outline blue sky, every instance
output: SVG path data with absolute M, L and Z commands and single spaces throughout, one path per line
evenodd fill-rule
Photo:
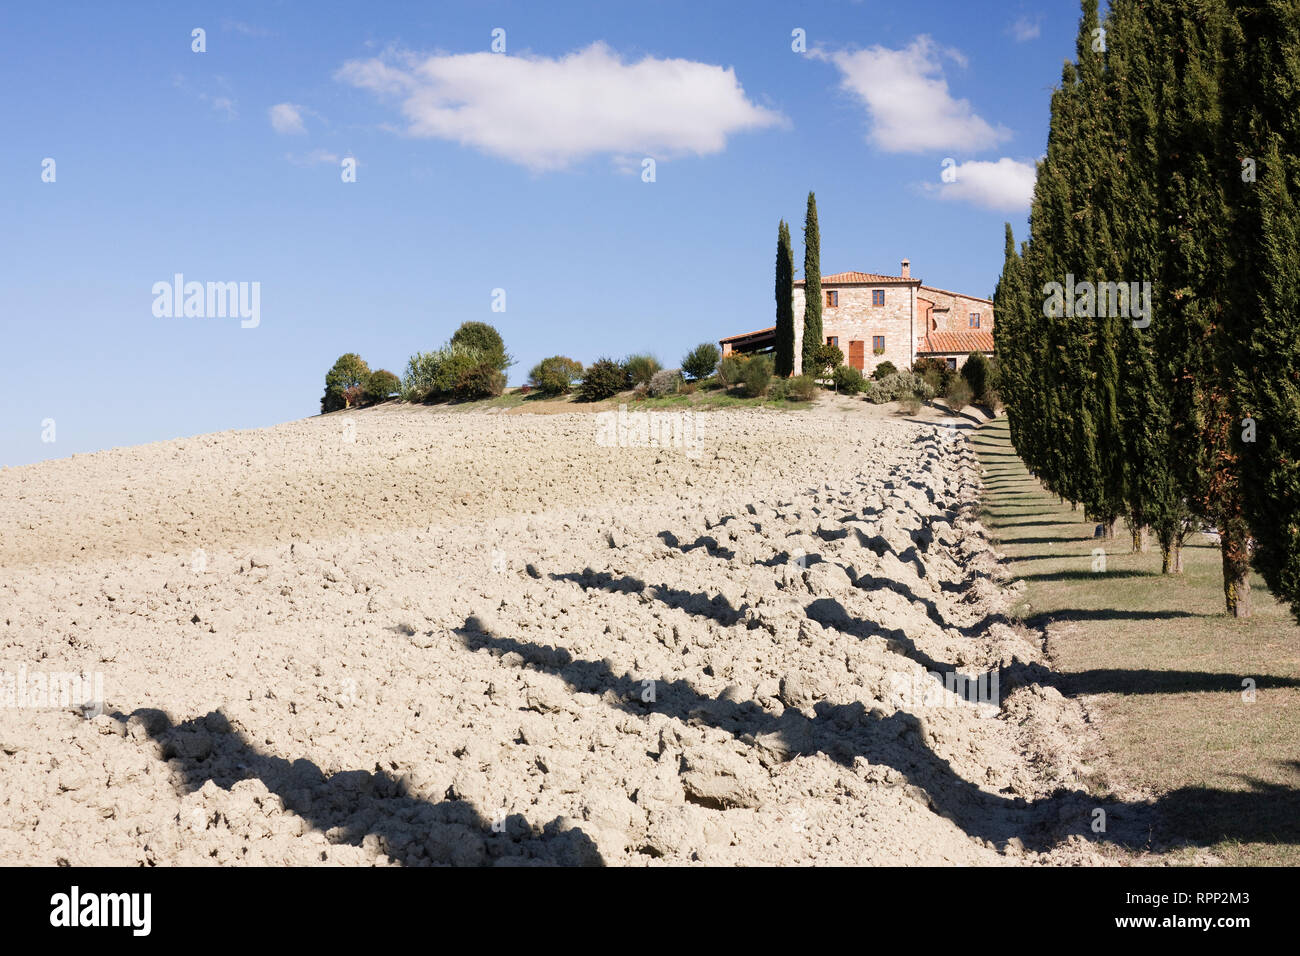
M 895 271 L 904 255 L 927 284 L 989 296 L 1001 265 L 1003 221 L 1024 233 L 1026 170 L 1045 149 L 1049 94 L 1074 46 L 1076 2 L 751 2 L 421 3 L 403 4 L 9 4 L 0 10 L 0 115 L 5 133 L 0 170 L 3 341 L 12 376 L 0 423 L 0 466 L 228 428 L 260 427 L 316 413 L 326 369 L 346 350 L 401 375 L 410 354 L 439 346 L 466 319 L 494 322 L 516 359 L 511 385 L 544 355 L 567 354 L 584 362 L 648 349 L 672 366 L 696 343 L 773 324 L 772 273 L 778 219 L 791 221 L 800 263 L 806 191 L 818 193 L 823 271 Z M 155 317 L 153 285 L 179 272 L 189 281 L 260 282 L 259 325 L 243 329 L 238 318 Z M 941 181 L 943 159 L 957 162 L 958 182 Z M 343 183 L 341 163 L 356 159 L 356 182 Z M 792 51 L 794 29 L 806 30 L 806 53 Z M 655 182 L 642 181 L 643 158 L 655 158 Z M 491 53 L 495 28 L 505 30 L 505 53 Z M 492 312 L 493 289 L 505 289 L 505 312 Z M 194 28 L 205 30 L 205 52 L 192 51 Z M 54 159 L 54 182 L 41 181 L 44 159 Z

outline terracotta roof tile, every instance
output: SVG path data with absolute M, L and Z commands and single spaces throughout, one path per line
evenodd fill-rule
M 823 276 L 821 280 L 823 285 L 832 284 L 850 284 L 855 283 L 866 284 L 899 283 L 919 284 L 919 279 L 908 278 L 878 274 L 850 271 Z M 797 286 L 802 286 L 806 280 L 800 279 L 793 283 Z
M 975 351 L 994 352 L 993 332 L 986 330 L 961 330 L 959 331 L 932 331 L 923 339 L 921 353 L 956 354 L 968 354 Z

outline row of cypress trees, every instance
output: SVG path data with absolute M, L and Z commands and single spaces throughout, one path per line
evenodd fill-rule
M 1109 529 L 1125 517 L 1137 541 L 1145 528 L 1160 540 L 1165 573 L 1181 571 L 1181 546 L 1190 528 L 1209 523 L 1219 530 L 1227 612 L 1248 617 L 1250 564 L 1300 618 L 1300 271 L 1300 0 L 1112 0 L 1103 24 L 1095 0 L 1083 0 L 1076 60 L 1067 63 L 1052 102 L 1047 154 L 1039 165 L 1027 240 L 1019 250 L 1008 224 L 1004 266 L 994 297 L 1002 392 L 1016 449 L 1042 483 Z
M 777 376 L 793 375 L 796 337 L 793 309 L 793 252 L 788 224 L 782 219 L 779 224 L 775 276 L 776 311 L 774 371 Z M 823 332 L 820 263 L 820 244 L 815 195 L 811 190 L 808 194 L 804 234 L 805 246 L 804 267 L 806 304 L 803 321 L 802 368 L 813 369 L 812 352 L 822 341 Z

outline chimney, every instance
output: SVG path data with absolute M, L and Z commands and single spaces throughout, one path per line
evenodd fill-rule
M 910 260 L 905 258 L 901 262 L 901 278 L 910 278 Z

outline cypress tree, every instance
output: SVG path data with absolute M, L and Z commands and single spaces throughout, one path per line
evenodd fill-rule
M 802 346 L 802 370 L 807 372 L 815 366 L 812 356 L 815 349 L 823 343 L 822 298 L 820 266 L 819 231 L 815 195 L 809 191 L 804 232 L 805 249 L 804 266 L 805 288 L 805 304 Z
M 1245 511 L 1257 546 L 1252 561 L 1272 591 L 1288 603 L 1300 622 L 1300 326 L 1294 316 L 1300 298 L 1300 0 L 1234 0 L 1225 113 L 1234 125 L 1230 132 L 1232 208 L 1237 210 L 1233 246 L 1242 250 L 1233 272 L 1233 303 L 1229 316 L 1233 393 L 1241 396 L 1242 419 L 1230 422 L 1232 445 L 1240 460 Z
M 788 224 L 782 219 L 779 226 L 775 273 L 775 288 L 776 306 L 774 371 L 777 376 L 788 377 L 794 372 L 795 331 L 793 309 L 793 255 Z

